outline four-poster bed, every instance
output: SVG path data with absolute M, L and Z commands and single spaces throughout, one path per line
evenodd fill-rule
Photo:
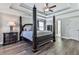
M 33 24 L 24 24 L 21 29 L 22 29 L 21 32 L 20 36 L 22 37 L 20 38 L 28 39 L 31 43 L 32 41 L 33 46 L 33 50 L 31 51 L 36 52 L 37 51 L 39 47 L 51 41 L 51 40 L 55 41 L 55 17 L 53 17 L 53 26 L 54 30 L 53 28 L 53 33 L 50 31 L 38 31 L 37 28 L 37 14 L 35 5 L 34 4 L 33 11 Z M 28 28 L 28 29 L 27 30 L 27 28 Z M 54 39 L 53 40 L 53 38 L 54 38 Z

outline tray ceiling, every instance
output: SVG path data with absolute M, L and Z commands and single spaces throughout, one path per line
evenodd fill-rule
M 69 7 L 71 5 L 68 3 L 49 3 L 49 6 L 56 5 L 56 7 L 54 8 L 51 9 L 55 11 L 56 11 Z M 36 6 L 38 10 L 41 10 L 39 11 L 44 12 L 43 8 L 45 7 L 45 3 L 35 3 Z M 31 7 L 35 6 L 34 5 L 34 3 L 27 3 L 26 5 L 30 6 Z
M 46 14 L 44 14 L 44 10 L 43 9 L 45 5 L 45 3 L 0 3 L 0 13 L 2 11 L 4 12 L 5 11 L 6 12 L 6 11 L 12 14 L 12 11 L 15 14 L 16 13 L 17 15 L 19 14 L 19 15 L 21 15 L 21 13 L 17 13 L 17 10 L 18 12 L 22 12 L 22 14 L 26 16 L 26 15 L 32 15 L 32 9 L 34 5 L 35 4 L 36 7 L 38 11 L 38 15 L 39 17 L 45 18 L 47 14 L 47 17 L 52 16 L 54 14 L 58 15 L 59 16 L 65 14 L 73 13 L 73 10 L 75 10 L 74 12 L 76 12 L 76 9 L 78 9 L 77 11 L 79 11 L 79 4 L 78 3 L 49 3 L 49 6 L 56 5 L 56 7 L 51 9 L 52 9 L 54 12 L 48 12 Z M 21 6 L 21 5 L 24 5 L 24 7 Z M 12 9 L 9 8 L 12 6 Z M 25 8 L 24 8 L 25 7 Z M 15 12 L 16 11 L 16 12 Z

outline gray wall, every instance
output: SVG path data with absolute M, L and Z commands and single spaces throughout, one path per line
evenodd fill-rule
M 14 32 L 18 32 L 19 35 L 19 16 L 17 16 L 10 14 L 0 13 L 0 44 L 3 44 L 3 33 L 11 32 L 10 31 L 9 21 L 10 22 L 15 22 L 16 24 L 16 26 L 14 28 Z M 32 21 L 33 19 L 25 17 L 22 17 L 22 23 L 23 25 L 26 24 L 32 23 L 31 24 L 34 22 Z M 18 38 L 18 40 L 19 40 L 19 39 Z
M 14 28 L 14 32 L 19 32 L 19 17 L 18 16 L 14 16 L 10 14 L 6 14 L 0 13 L 0 44 L 4 43 L 3 42 L 3 33 L 11 32 L 10 31 L 9 21 L 10 22 L 15 22 L 16 24 L 16 26 Z
M 23 26 L 25 24 L 33 24 L 33 19 L 29 17 L 30 18 L 26 17 L 22 17 L 22 22 Z
M 61 27 L 60 30 L 61 28 L 61 33 L 59 34 L 63 37 L 61 38 L 71 39 L 78 40 L 79 42 L 79 16 L 72 17 L 70 16 L 69 18 L 67 14 L 65 18 L 65 15 L 62 19 L 61 15 L 60 18 L 57 18 L 56 16 L 56 36 L 58 36 L 58 20 L 62 21 L 61 22 Z M 52 24 L 52 18 L 48 18 L 50 19 L 47 19 L 47 25 L 50 24 Z M 76 15 L 75 13 L 74 15 Z M 48 22 L 48 20 L 49 20 L 49 21 Z
M 62 19 L 62 37 L 70 39 L 74 39 L 79 41 L 79 17 L 74 17 L 70 18 Z

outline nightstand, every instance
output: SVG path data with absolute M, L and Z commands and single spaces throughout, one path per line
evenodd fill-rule
M 17 42 L 18 40 L 18 32 L 10 32 L 8 33 L 3 33 L 3 45 L 5 45 Z

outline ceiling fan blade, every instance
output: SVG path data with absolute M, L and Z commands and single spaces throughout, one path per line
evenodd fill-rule
M 48 7 L 48 3 L 46 3 L 46 7 Z
M 57 6 L 55 5 L 54 5 L 48 8 L 53 8 Z
M 54 11 L 52 10 L 48 10 L 52 12 Z

